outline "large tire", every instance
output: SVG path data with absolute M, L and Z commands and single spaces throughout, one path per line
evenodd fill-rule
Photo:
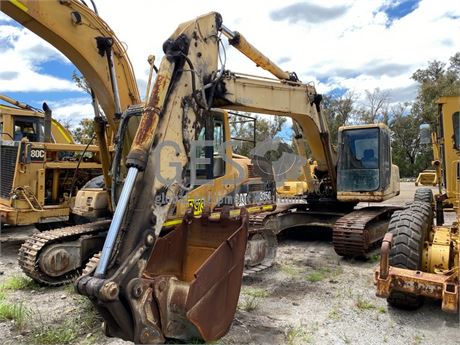
M 389 262 L 391 266 L 413 270 L 420 270 L 422 263 L 422 256 L 425 239 L 430 228 L 433 216 L 431 208 L 425 203 L 419 202 L 415 202 L 405 210 L 393 213 L 389 226 L 389 230 L 393 235 L 393 239 L 394 243 L 389 256 Z M 423 297 L 397 291 L 393 291 L 387 299 L 389 305 L 399 308 L 412 310 L 420 307 L 423 303 Z
M 426 202 L 427 203 L 431 205 L 433 204 L 434 200 L 433 193 L 431 189 L 429 188 L 418 188 L 415 192 L 414 197 L 414 201 Z

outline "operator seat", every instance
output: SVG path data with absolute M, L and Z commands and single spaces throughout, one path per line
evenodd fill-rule
M 363 157 L 361 161 L 364 168 L 373 169 L 377 169 L 378 167 L 378 160 L 374 155 L 374 150 L 372 149 L 366 149 L 365 151 L 364 149 Z

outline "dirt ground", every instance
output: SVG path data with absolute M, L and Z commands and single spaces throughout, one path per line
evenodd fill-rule
M 221 344 L 442 344 L 460 344 L 460 316 L 444 313 L 440 310 L 440 303 L 428 300 L 418 311 L 408 312 L 388 307 L 385 300 L 376 297 L 373 282 L 373 274 L 378 258 L 378 251 L 372 252 L 368 261 L 345 260 L 335 254 L 331 242 L 331 234 L 299 229 L 280 238 L 276 265 L 244 280 L 240 300 L 233 324 L 228 334 L 216 343 Z M 27 312 L 22 327 L 11 321 L 0 321 L 0 338 L 4 344 L 52 343 L 49 339 L 53 329 L 62 334 L 67 329 L 74 330 L 67 339 L 69 344 L 130 344 L 123 341 L 103 336 L 96 319 L 87 320 L 87 315 L 91 314 L 90 308 L 84 299 L 72 292 L 71 287 L 41 288 L 31 283 L 22 288 L 5 291 L 4 300 L 10 303 L 22 304 Z M 4 246 L 1 251 L 0 266 L 0 285 L 21 274 L 16 262 L 17 246 Z M 413 183 L 402 183 L 402 194 L 388 204 L 400 205 L 411 200 L 415 189 Z M 452 221 L 453 215 L 447 219 Z

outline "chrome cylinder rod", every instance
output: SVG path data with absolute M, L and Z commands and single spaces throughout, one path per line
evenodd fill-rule
M 98 265 L 94 276 L 100 278 L 104 278 L 113 250 L 125 213 L 133 187 L 138 173 L 138 169 L 132 166 L 128 171 L 118 203 L 106 238 Z

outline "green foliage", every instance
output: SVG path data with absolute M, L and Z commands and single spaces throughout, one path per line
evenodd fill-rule
M 0 291 L 11 290 L 17 290 L 30 289 L 39 288 L 39 285 L 29 278 L 21 275 L 14 275 L 10 277 L 9 277 L 4 283 L 0 285 Z
M 255 310 L 258 308 L 260 301 L 261 300 L 257 297 L 253 296 L 245 296 L 239 306 L 239 309 L 246 310 L 244 311 L 250 312 Z
M 360 297 L 358 297 L 355 304 L 358 309 L 363 310 L 375 309 L 376 307 L 375 305 L 368 301 Z
M 78 127 L 72 130 L 72 134 L 74 138 L 74 140 L 78 143 L 84 144 L 88 144 L 91 140 L 93 138 L 94 134 L 93 120 L 88 118 L 86 118 L 81 120 Z M 94 140 L 92 144 L 95 144 Z
M 356 110 L 355 107 L 356 96 L 354 92 L 348 92 L 341 96 L 342 97 L 335 98 L 327 95 L 323 97 L 323 112 L 325 116 L 326 120 L 328 124 L 330 135 L 330 141 L 332 145 L 337 145 L 338 137 L 338 131 L 339 127 L 348 124 Z
M 312 336 L 311 332 L 308 332 L 305 328 L 300 325 L 295 327 L 290 327 L 287 329 L 285 334 L 286 342 L 289 345 L 293 345 L 311 343 L 312 341 Z
M 76 339 L 78 334 L 75 325 L 72 321 L 68 321 L 62 325 L 50 325 L 42 323 L 40 326 L 33 328 L 30 339 L 35 344 L 45 344 L 50 345 L 67 344 L 71 342 Z
M 250 151 L 254 148 L 254 144 L 250 141 L 254 141 L 254 122 L 246 118 L 233 114 L 230 119 L 231 137 L 237 139 L 243 139 L 248 141 L 234 140 L 237 144 L 233 151 L 238 154 L 245 156 L 250 157 Z M 256 125 L 255 138 L 256 144 L 261 142 L 269 138 L 274 138 L 280 135 L 280 133 L 287 121 L 287 118 L 282 116 L 273 116 L 268 119 L 265 117 L 258 115 L 254 115 L 247 113 L 241 113 L 241 115 L 250 116 L 256 120 Z M 294 152 L 293 147 L 285 142 L 281 142 L 277 151 L 272 151 L 268 152 L 265 158 L 269 161 L 275 161 L 279 159 L 283 152 Z
M 29 314 L 28 309 L 24 306 L 22 302 L 17 302 L 13 303 L 13 302 L 0 301 L 0 322 L 2 321 L 13 320 L 16 328 L 21 329 L 25 326 L 26 319 Z
M 316 271 L 311 273 L 306 276 L 306 279 L 311 282 L 316 282 L 324 280 L 326 277 L 326 275 L 321 271 Z
M 244 289 L 243 287 L 242 294 L 245 295 L 260 298 L 264 298 L 269 296 L 269 294 L 266 290 L 261 288 L 245 287 Z

